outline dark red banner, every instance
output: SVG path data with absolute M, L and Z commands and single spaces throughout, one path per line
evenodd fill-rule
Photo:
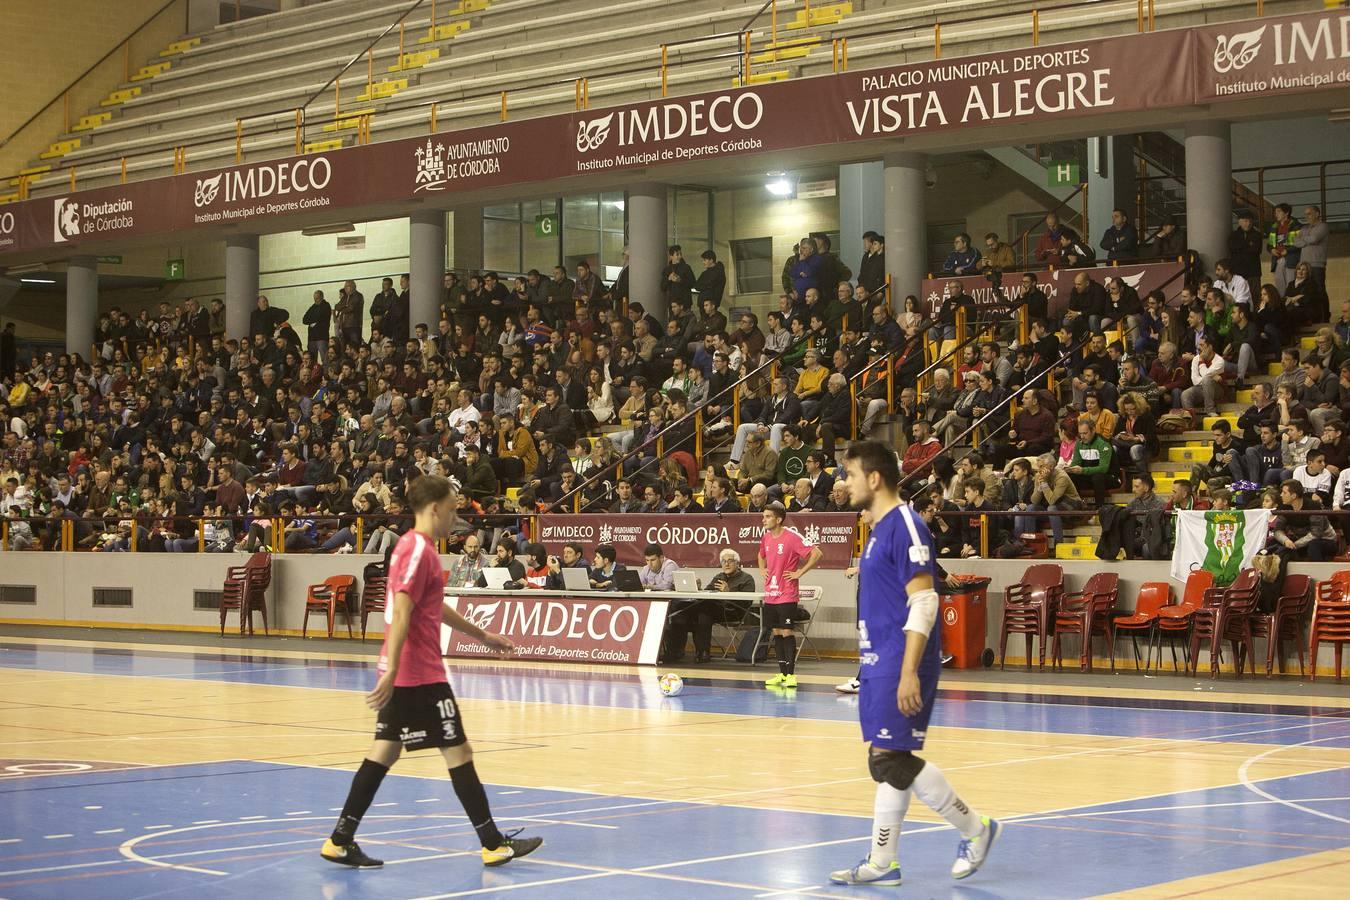
M 607 593 L 570 597 L 538 596 L 528 590 L 505 595 L 447 595 L 446 603 L 474 624 L 487 631 L 507 636 L 516 646 L 515 657 L 520 659 L 587 664 L 656 664 L 669 603 L 665 600 L 623 599 Z M 472 637 L 442 625 L 442 653 L 447 657 L 491 658 L 499 655 Z
M 1122 264 L 1118 266 L 1059 270 L 1035 273 L 1041 290 L 1047 295 L 1049 316 L 1058 317 L 1066 308 L 1077 273 L 1086 273 L 1090 279 L 1105 284 L 1110 279 L 1119 279 L 1137 291 L 1141 299 L 1153 290 L 1163 288 L 1170 300 L 1180 289 L 1183 283 L 1179 275 L 1185 267 L 1179 263 Z M 923 300 L 932 314 L 950 293 L 950 282 L 960 282 L 963 291 L 973 299 L 981 312 L 995 312 L 1007 308 L 1022 296 L 1022 272 L 1003 272 L 1001 281 L 1003 298 L 998 298 L 986 276 L 948 276 L 926 279 L 922 283 Z
M 1195 103 L 1248 98 L 1345 87 L 1350 80 L 1350 11 L 1338 10 L 1322 14 L 1236 21 L 1194 30 Z
M 796 79 L 745 88 L 500 123 L 412 139 L 397 140 L 14 203 L 0 208 L 0 253 L 92 245 L 124 237 L 268 220 L 268 230 L 285 230 L 279 218 L 332 210 L 335 219 L 359 217 L 365 209 L 397 203 L 410 212 L 410 202 L 499 186 L 548 181 L 575 175 L 653 168 L 669 164 L 970 128 L 1177 107 L 1266 93 L 1321 90 L 1345 86 L 1350 45 L 1347 14 L 1336 11 L 1082 41 Z
M 644 565 L 644 549 L 648 543 L 660 543 L 666 557 L 683 567 L 718 567 L 720 552 L 727 547 L 736 550 L 747 568 L 754 568 L 763 531 L 760 514 L 742 513 L 738 514 L 699 514 L 547 515 L 540 518 L 540 541 L 554 554 L 560 553 L 563 543 L 574 541 L 583 545 L 587 559 L 592 556 L 596 544 L 613 543 L 618 553 L 618 561 L 630 567 Z M 820 568 L 843 569 L 850 565 L 855 552 L 858 516 L 850 513 L 799 513 L 790 515 L 787 524 L 799 532 L 807 542 L 819 547 L 823 553 Z

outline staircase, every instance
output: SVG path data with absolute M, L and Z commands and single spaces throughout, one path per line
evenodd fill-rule
M 776 23 L 762 15 L 753 23 L 753 27 L 767 33 L 757 51 L 752 38 L 749 71 L 743 82 L 752 85 L 787 80 L 793 76 L 792 69 L 778 64 L 796 60 L 798 65 L 804 63 L 813 51 L 824 44 L 824 38 L 819 34 L 810 34 L 812 30 L 837 25 L 853 12 L 853 2 L 839 2 L 829 4 L 805 5 L 796 11 L 794 18 L 784 23 Z M 739 75 L 731 80 L 732 87 L 741 87 L 743 76 Z
M 1146 132 L 1137 135 L 1134 145 L 1139 194 L 1138 227 L 1141 235 L 1158 226 L 1168 215 L 1184 222 L 1185 208 L 1185 149 L 1183 143 L 1163 132 Z M 1273 217 L 1273 204 L 1237 180 L 1232 181 L 1232 196 L 1236 208 L 1248 208 L 1258 213 L 1259 221 L 1270 221 Z

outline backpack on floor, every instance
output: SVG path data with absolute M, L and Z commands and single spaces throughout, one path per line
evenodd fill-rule
M 746 663 L 759 663 L 767 661 L 771 634 L 770 629 L 761 628 L 748 630 L 739 641 L 736 651 L 736 661 Z M 754 656 L 752 660 L 751 656 L 752 652 Z

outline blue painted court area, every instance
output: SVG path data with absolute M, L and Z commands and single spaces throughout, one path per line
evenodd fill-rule
M 1206 703 L 1181 696 L 1174 700 L 1121 699 L 1032 693 L 1021 695 L 987 694 L 954 688 L 939 692 L 940 701 L 931 724 L 938 726 L 1034 732 L 1280 744 L 1291 744 L 1350 732 L 1350 710 Z M 829 690 L 800 690 L 789 694 L 768 692 L 752 682 L 699 680 L 697 670 L 684 670 L 689 686 L 682 696 L 667 700 L 656 687 L 656 671 L 539 672 L 526 668 L 456 667 L 450 663 L 455 694 L 463 700 L 499 700 L 633 709 L 666 707 L 693 712 L 857 722 L 856 698 L 840 696 Z M 374 646 L 371 662 L 321 661 L 257 655 L 234 656 L 133 649 L 41 645 L 12 640 L 0 644 L 0 668 L 241 683 L 364 692 L 374 685 Z
M 496 786 L 489 793 L 502 826 L 527 828 L 547 840 L 537 855 L 490 871 L 478 861 L 473 833 L 460 813 L 447 779 L 390 776 L 360 833 L 364 848 L 388 862 L 382 871 L 351 871 L 324 862 L 316 854 L 350 781 L 348 772 L 241 761 L 26 778 L 0 782 L 0 896 L 9 898 L 246 897 L 438 897 L 464 894 L 549 897 L 748 897 L 781 891 L 797 896 L 855 896 L 871 892 L 829 887 L 826 874 L 864 854 L 869 822 L 860 818 Z M 957 838 L 947 826 L 916 825 L 902 839 L 902 866 L 911 893 L 937 897 L 1073 897 L 1158 883 L 1333 849 L 1350 842 L 1350 800 L 1344 773 L 1326 772 L 1259 782 L 1267 798 L 1238 785 L 1012 819 L 986 868 L 959 886 L 947 876 Z M 1063 865 L 1070 860 L 1091 860 L 1091 865 Z

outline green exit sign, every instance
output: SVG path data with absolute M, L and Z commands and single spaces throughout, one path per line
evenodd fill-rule
M 101 264 L 106 264 L 119 265 L 123 263 L 123 257 L 120 255 L 106 255 L 97 257 L 97 262 Z
M 185 273 L 185 264 L 183 259 L 174 259 L 166 260 L 165 269 L 165 280 L 183 280 Z
M 543 214 L 536 216 L 534 222 L 535 236 L 541 238 L 557 236 L 559 223 L 557 214 Z
M 1047 167 L 1047 183 L 1049 187 L 1077 186 L 1080 182 L 1080 168 L 1077 162 L 1051 162 Z

